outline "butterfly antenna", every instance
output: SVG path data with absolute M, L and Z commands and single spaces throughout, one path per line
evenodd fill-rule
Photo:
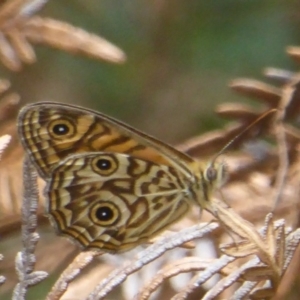
M 260 116 L 254 121 L 250 124 L 237 135 L 232 139 L 216 154 L 211 161 L 211 165 L 213 165 L 216 159 L 222 154 L 237 140 L 242 136 L 250 129 L 263 119 L 270 115 L 271 114 L 277 111 L 277 109 L 273 108 L 275 109 L 271 109 L 264 113 Z

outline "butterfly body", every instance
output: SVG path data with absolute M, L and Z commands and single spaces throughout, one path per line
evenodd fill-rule
M 47 203 L 47 212 L 58 233 L 72 239 L 85 249 L 99 249 L 110 252 L 116 252 L 128 250 L 150 239 L 185 215 L 192 202 L 204 208 L 209 201 L 213 190 L 224 175 L 224 167 L 211 165 L 206 166 L 166 144 L 127 125 L 97 112 L 74 106 L 49 102 L 26 105 L 19 114 L 18 126 L 20 138 L 24 148 L 40 175 L 46 182 L 45 194 Z

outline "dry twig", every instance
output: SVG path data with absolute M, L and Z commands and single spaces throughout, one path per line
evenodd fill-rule
M 22 240 L 23 248 L 21 252 L 18 252 L 16 259 L 16 269 L 19 280 L 19 282 L 16 286 L 13 293 L 13 299 L 18 300 L 25 299 L 26 294 L 29 287 L 37 284 L 46 278 L 49 275 L 43 271 L 34 271 L 35 260 L 34 250 L 40 236 L 36 233 L 37 221 L 36 214 L 38 199 L 38 192 L 36 182 L 37 175 L 28 159 L 25 159 L 24 164 L 24 195 L 22 207 Z

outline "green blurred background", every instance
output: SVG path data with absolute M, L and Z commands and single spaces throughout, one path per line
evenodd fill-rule
M 233 78 L 244 77 L 263 78 L 261 74 L 263 67 L 270 66 L 293 69 L 297 67 L 285 53 L 285 46 L 299 44 L 300 36 L 300 1 L 284 0 L 158 0 L 154 1 L 136 0 L 101 0 L 78 1 L 72 0 L 53 1 L 48 2 L 41 15 L 68 22 L 104 37 L 124 50 L 129 58 L 124 65 L 116 65 L 76 56 L 44 47 L 37 47 L 38 62 L 17 74 L 8 74 L 16 90 L 26 102 L 49 100 L 73 103 L 91 107 L 115 117 L 171 143 L 176 143 L 212 128 L 220 127 L 223 121 L 213 114 L 214 105 L 228 101 L 247 101 L 231 92 L 227 85 Z

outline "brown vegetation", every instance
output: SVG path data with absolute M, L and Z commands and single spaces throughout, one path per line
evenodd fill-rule
M 275 108 L 276 112 L 265 117 L 236 139 L 221 156 L 228 166 L 228 181 L 216 194 L 214 200 L 214 217 L 208 212 L 203 212 L 199 224 L 199 209 L 195 208 L 190 215 L 172 228 L 175 233 L 166 233 L 156 239 L 149 247 L 114 256 L 95 252 L 83 252 L 78 254 L 78 249 L 70 243 L 48 232 L 48 221 L 43 215 L 44 207 L 42 198 L 37 200 L 44 184 L 40 179 L 36 188 L 34 171 L 26 160 L 22 176 L 23 151 L 17 139 L 15 118 L 21 105 L 20 96 L 11 91 L 9 82 L 4 79 L 0 81 L 1 100 L 0 105 L 0 239 L 6 246 L 1 249 L 0 274 L 0 283 L 3 294 L 14 289 L 14 299 L 24 299 L 29 287 L 36 284 L 44 284 L 48 273 L 60 274 L 48 295 L 47 300 L 68 298 L 93 299 L 126 298 L 133 285 L 137 293 L 134 299 L 146 299 L 161 286 L 160 299 L 187 299 L 282 299 L 289 294 L 300 295 L 298 286 L 291 292 L 294 282 L 299 280 L 299 243 L 300 239 L 299 222 L 299 193 L 300 169 L 299 148 L 300 134 L 295 125 L 300 111 L 300 74 L 269 68 L 264 74 L 277 82 L 277 87 L 250 79 L 235 79 L 230 86 L 236 92 L 259 101 L 262 107 L 259 111 L 249 106 L 225 103 L 216 109 L 218 115 L 234 121 L 224 128 L 195 137 L 177 147 L 183 151 L 202 160 L 216 153 L 264 113 Z M 46 1 L 32 1 L 10 0 L 0 6 L 0 58 L 4 66 L 13 71 L 20 71 L 23 65 L 35 63 L 37 59 L 32 44 L 39 43 L 71 53 L 90 57 L 94 59 L 120 63 L 124 61 L 125 55 L 120 49 L 101 38 L 64 22 L 35 16 Z M 206 245 L 216 257 L 202 258 L 198 240 L 205 236 Z M 186 273 L 191 275 L 188 285 L 182 287 L 170 278 Z M 287 53 L 299 62 L 300 49 L 296 47 L 289 47 Z M 43 241 L 38 242 L 37 227 L 41 234 L 50 235 L 51 244 Z M 206 287 L 202 285 L 215 274 L 220 274 L 215 284 Z M 22 245 L 18 244 L 13 237 L 22 235 Z M 151 279 L 143 280 L 148 272 L 155 274 Z M 15 259 L 11 249 L 17 247 L 19 251 Z M 127 284 L 122 283 L 130 276 Z

